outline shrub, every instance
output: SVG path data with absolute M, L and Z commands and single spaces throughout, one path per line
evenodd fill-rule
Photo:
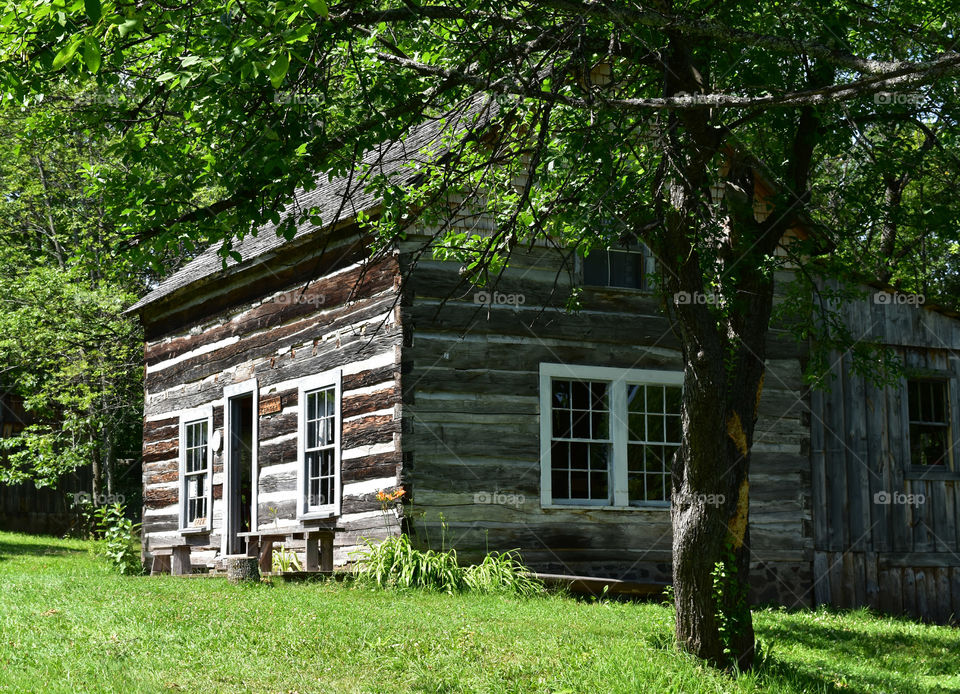
M 140 524 L 134 523 L 125 516 L 125 507 L 119 503 L 98 507 L 93 513 L 96 524 L 96 529 L 102 538 L 98 544 L 99 552 L 123 575 L 133 575 L 143 573 L 143 568 L 138 547 Z
M 365 539 L 365 547 L 360 551 L 356 571 L 359 578 L 384 588 L 422 588 L 449 593 L 468 591 L 487 593 L 509 593 L 521 595 L 530 595 L 542 590 L 542 586 L 524 567 L 513 552 L 488 554 L 480 564 L 463 567 L 459 565 L 455 550 L 439 551 L 430 550 L 422 551 L 413 547 L 407 534 L 399 534 L 377 544 Z

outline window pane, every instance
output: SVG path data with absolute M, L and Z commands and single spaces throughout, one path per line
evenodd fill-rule
M 584 284 L 592 286 L 608 286 L 608 272 L 607 268 L 608 256 L 607 252 L 600 250 L 593 250 L 583 260 Z
M 603 500 L 609 498 L 608 486 L 609 476 L 607 471 L 601 472 L 593 472 L 590 476 L 591 486 L 589 498 L 593 500 Z
M 660 442 L 664 441 L 664 419 L 663 415 L 654 414 L 647 416 L 647 441 L 653 441 Z
M 681 443 L 682 431 L 681 417 L 676 415 L 668 415 L 666 419 L 666 441 L 674 443 Z
M 640 252 L 618 251 L 609 251 L 610 261 L 610 286 L 629 288 L 642 288 L 643 256 Z
M 580 410 L 586 410 L 590 409 L 590 384 L 578 381 L 571 382 L 571 397 L 573 409 Z
M 330 388 L 325 391 L 325 403 L 326 405 L 325 414 L 327 417 L 331 417 L 335 415 L 335 393 L 333 388 Z
M 307 449 L 313 449 L 319 446 L 319 422 L 308 420 L 306 424 L 306 445 Z
M 908 387 L 909 419 L 915 421 L 921 419 L 919 409 L 920 398 L 919 393 L 919 382 L 915 381 L 909 381 Z
M 597 439 L 609 439 L 609 415 L 605 412 L 594 412 L 592 415 L 592 438 Z
M 647 406 L 646 411 L 649 413 L 662 413 L 664 410 L 664 386 L 647 386 Z
M 570 499 L 590 499 L 589 490 L 589 473 L 585 471 L 570 471 Z
M 666 412 L 679 415 L 682 409 L 682 388 L 677 386 L 667 386 L 665 390 L 666 408 Z
M 560 438 L 571 438 L 571 412 L 567 409 L 554 408 L 552 415 L 553 423 L 553 437 Z
M 571 469 L 577 469 L 584 470 L 589 468 L 589 444 L 582 442 L 573 442 L 569 444 L 570 446 L 570 465 Z
M 567 470 L 558 470 L 554 469 L 551 476 L 552 484 L 552 494 L 554 499 L 570 499 L 569 484 L 569 475 Z
M 570 467 L 569 462 L 570 450 L 569 452 L 570 443 L 556 441 L 551 443 L 551 458 L 552 468 L 555 470 L 559 469 L 566 470 Z
M 645 405 L 645 386 L 633 384 L 627 384 L 627 402 L 628 412 L 643 412 Z
M 635 473 L 644 471 L 644 446 L 642 445 L 632 444 L 628 446 L 628 472 Z
M 646 440 L 645 416 L 642 414 L 632 413 L 628 415 L 628 438 L 632 441 L 642 441 Z
M 608 384 L 600 382 L 593 382 L 589 384 L 591 395 L 591 408 L 595 410 L 608 410 L 607 399 Z
M 946 396 L 944 383 L 930 383 L 932 407 L 932 413 L 930 421 L 941 422 L 947 423 L 946 408 Z
M 573 410 L 573 418 L 572 437 L 587 439 L 591 438 L 590 433 L 590 413 L 588 412 Z

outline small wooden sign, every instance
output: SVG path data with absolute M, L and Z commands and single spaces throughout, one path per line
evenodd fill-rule
M 274 397 L 268 398 L 261 401 L 259 407 L 259 415 L 262 416 L 282 411 L 282 399 L 279 395 Z

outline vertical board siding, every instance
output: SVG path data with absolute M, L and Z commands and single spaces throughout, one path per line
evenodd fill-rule
M 814 595 L 817 603 L 846 607 L 870 606 L 887 612 L 943 623 L 955 618 L 958 599 L 956 573 L 960 568 L 957 515 L 960 511 L 956 476 L 938 470 L 928 476 L 910 469 L 906 378 L 891 386 L 879 387 L 854 372 L 850 355 L 835 353 L 830 361 L 834 378 L 830 389 L 811 393 L 811 472 L 814 509 Z M 913 306 L 874 302 L 872 292 L 867 298 L 838 308 L 855 337 L 878 338 L 898 355 L 907 369 L 948 375 L 954 436 L 960 431 L 960 358 L 960 321 L 948 315 Z M 879 503 L 882 494 L 922 494 L 923 503 Z

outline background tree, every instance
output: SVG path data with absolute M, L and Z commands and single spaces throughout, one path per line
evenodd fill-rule
M 82 467 L 92 470 L 92 494 L 98 501 L 104 493 L 139 492 L 139 475 L 128 473 L 139 467 L 142 406 L 142 334 L 136 322 L 121 313 L 143 289 L 145 276 L 115 251 L 116 239 L 97 196 L 87 189 L 90 181 L 111 165 L 107 139 L 64 126 L 64 113 L 75 106 L 74 100 L 61 96 L 28 109 L 8 109 L 0 120 L 3 155 L 0 159 L 0 370 L 4 384 L 23 398 L 32 423 L 18 436 L 0 440 L 4 456 L 0 479 L 8 484 L 31 480 L 39 486 L 56 485 L 62 475 Z
M 468 267 L 498 270 L 519 241 L 542 237 L 587 249 L 628 240 L 642 240 L 660 261 L 659 286 L 680 338 L 685 360 L 684 435 L 673 473 L 672 506 L 677 639 L 682 648 L 718 664 L 751 665 L 755 642 L 744 594 L 749 567 L 748 473 L 781 238 L 802 229 L 790 252 L 800 261 L 834 247 L 838 264 L 856 259 L 915 286 L 938 267 L 908 251 L 905 271 L 882 256 L 922 242 L 955 249 L 954 218 L 955 207 L 933 175 L 948 164 L 957 112 L 955 27 L 940 2 L 762 4 L 690 2 L 642 5 L 596 0 L 421 2 L 197 2 L 173 6 L 90 0 L 8 2 L 0 27 L 2 76 L 16 103 L 33 103 L 54 79 L 81 84 L 113 107 L 75 116 L 116 135 L 119 165 L 99 176 L 89 189 L 132 252 L 241 235 L 272 219 L 288 235 L 301 223 L 320 222 L 315 209 L 285 208 L 297 188 L 312 189 L 328 174 L 351 175 L 356 188 L 375 187 L 385 196 L 381 216 L 370 225 L 386 242 L 402 234 L 417 212 L 440 226 L 442 246 L 471 257 Z M 414 123 L 448 113 L 477 92 L 489 97 L 477 128 L 457 128 L 404 186 L 377 174 L 377 162 L 359 158 L 375 144 L 404 137 Z M 464 212 L 492 214 L 500 224 L 492 236 L 463 237 L 442 222 Z M 727 499 L 719 508 L 702 502 L 713 494 Z M 939 201 L 936 215 L 927 214 L 931 193 Z

